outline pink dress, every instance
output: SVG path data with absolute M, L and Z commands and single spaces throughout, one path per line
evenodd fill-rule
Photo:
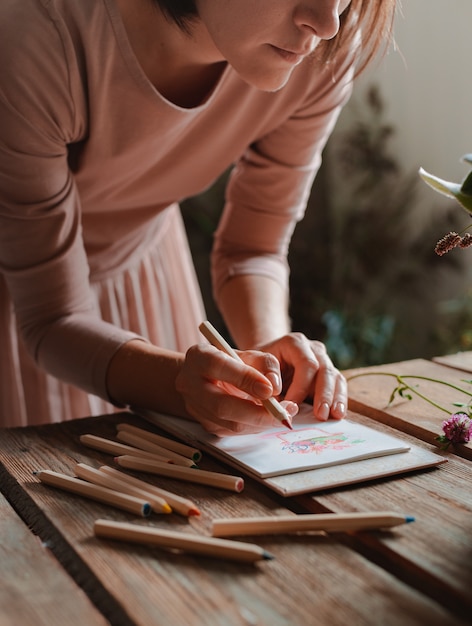
M 287 249 L 296 221 L 301 219 L 324 145 L 351 90 L 353 60 L 346 57 L 324 70 L 308 60 L 296 68 L 287 86 L 275 93 L 263 93 L 245 84 L 229 66 L 206 103 L 192 109 L 179 108 L 162 97 L 145 76 L 132 51 L 114 0 L 11 0 L 0 5 L 0 419 L 0 427 L 60 421 L 115 410 L 105 388 L 106 371 L 113 354 L 126 341 L 137 336 L 161 346 L 182 351 L 200 340 L 198 326 L 205 314 L 177 202 L 207 188 L 230 165 L 235 164 L 228 188 L 225 209 L 215 236 L 213 275 L 215 299 L 226 279 L 237 274 L 256 273 L 287 282 Z

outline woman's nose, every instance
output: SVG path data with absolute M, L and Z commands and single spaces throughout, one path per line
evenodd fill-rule
M 339 1 L 335 0 L 314 0 L 314 1 L 302 4 L 296 12 L 295 17 L 295 22 L 297 26 L 304 29 L 308 29 L 319 38 L 325 40 L 332 39 L 338 33 L 340 25 L 339 14 Z

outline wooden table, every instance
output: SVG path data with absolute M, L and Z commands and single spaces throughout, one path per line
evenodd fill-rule
M 275 559 L 250 565 L 94 538 L 92 528 L 94 520 L 101 518 L 138 522 L 133 515 L 40 484 L 32 472 L 42 468 L 72 474 L 76 461 L 91 465 L 112 464 L 111 456 L 83 447 L 78 437 L 87 432 L 113 439 L 117 422 L 125 420 L 152 429 L 146 421 L 129 413 L 37 427 L 0 431 L 0 560 L 0 625 L 101 626 L 107 623 L 122 626 L 231 626 L 256 625 L 387 626 L 472 624 L 472 446 L 466 443 L 444 453 L 449 462 L 432 469 L 295 498 L 283 498 L 247 477 L 242 494 L 169 479 L 146 476 L 147 480 L 192 499 L 201 509 L 201 516 L 154 515 L 139 523 L 209 536 L 213 518 L 249 515 L 390 510 L 416 515 L 415 523 L 384 531 L 330 535 L 316 533 L 257 537 L 252 540 L 274 554 Z M 428 449 L 438 451 L 436 439 L 445 414 L 420 400 L 397 399 L 387 406 L 395 381 L 387 375 L 356 378 L 349 383 L 351 417 Z M 425 375 L 457 382 L 470 378 L 470 353 L 434 361 L 417 360 L 364 370 Z M 205 455 L 201 468 L 235 474 L 233 470 Z M 444 405 L 457 399 L 449 388 L 439 392 Z

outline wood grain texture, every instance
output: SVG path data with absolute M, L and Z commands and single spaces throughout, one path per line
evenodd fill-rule
M 239 494 L 163 478 L 147 477 L 149 481 L 189 498 L 202 510 L 201 516 L 188 519 L 176 515 L 154 516 L 148 521 L 138 520 L 125 513 L 48 488 L 38 483 L 32 475 L 33 470 L 46 468 L 69 473 L 77 461 L 97 466 L 110 462 L 110 457 L 80 446 L 79 435 L 89 431 L 101 436 L 113 436 L 116 418 L 108 417 L 74 421 L 66 424 L 2 431 L 0 442 L 0 458 L 6 470 L 24 494 L 24 498 L 42 519 L 41 530 L 45 539 L 50 535 L 63 537 L 63 549 L 67 554 L 64 564 L 74 570 L 88 571 L 99 596 L 114 598 L 131 625 L 150 626 L 164 624 L 179 626 L 235 626 L 253 624 L 276 626 L 364 624 L 392 626 L 461 624 L 461 620 L 437 603 L 334 538 L 316 534 L 259 538 L 258 543 L 275 556 L 275 560 L 253 565 L 244 565 L 146 547 L 99 540 L 92 533 L 93 520 L 107 518 L 209 535 L 213 518 L 247 515 L 270 515 L 288 512 L 273 494 L 251 480 L 247 481 L 244 492 Z M 205 457 L 200 465 L 204 470 L 225 471 L 226 467 Z M 110 623 L 123 624 L 118 618 Z
M 422 379 L 410 378 L 406 379 L 409 384 L 416 386 L 419 392 L 432 399 L 448 412 L 442 411 L 413 394 L 411 400 L 397 396 L 389 405 L 389 400 L 398 382 L 389 374 L 427 377 L 437 380 L 442 380 L 466 389 L 472 392 L 472 385 L 463 381 L 469 381 L 472 377 L 470 373 L 421 359 L 352 370 L 344 372 L 348 380 L 349 406 L 351 410 L 356 411 L 434 445 L 439 446 L 436 437 L 442 433 L 441 429 L 442 423 L 451 414 L 460 410 L 454 403 L 468 401 L 470 397 L 447 386 Z M 465 458 L 472 459 L 472 443 L 455 445 L 449 451 Z
M 327 511 L 334 512 L 375 511 L 386 507 L 400 513 L 414 516 L 416 521 L 407 527 L 388 532 L 356 533 L 354 544 L 362 552 L 410 584 L 434 598 L 462 618 L 468 618 L 472 613 L 472 597 L 470 593 L 470 577 L 472 554 L 472 500 L 470 486 L 472 482 L 472 466 L 469 461 L 448 453 L 443 453 L 448 462 L 435 469 L 406 475 L 399 480 L 382 480 L 335 491 L 330 491 L 314 496 L 300 496 L 294 499 L 305 509 L 314 513 Z M 390 432 L 390 428 L 384 426 L 386 432 Z M 403 435 L 406 441 L 411 438 Z
M 4 626 L 80 626 L 104 626 L 108 623 L 92 604 L 87 596 L 74 582 L 55 559 L 46 545 L 42 544 L 39 538 L 32 534 L 4 497 L 0 493 L 0 562 L 2 566 L 0 577 L 0 623 Z

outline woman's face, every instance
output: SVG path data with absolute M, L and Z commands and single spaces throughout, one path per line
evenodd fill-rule
M 226 60 L 246 82 L 264 91 L 276 91 L 285 85 L 295 67 L 314 50 L 320 41 L 333 38 L 339 30 L 339 16 L 349 4 L 351 0 L 197 0 L 197 6 L 201 23 L 208 33 L 211 44 L 220 60 Z

